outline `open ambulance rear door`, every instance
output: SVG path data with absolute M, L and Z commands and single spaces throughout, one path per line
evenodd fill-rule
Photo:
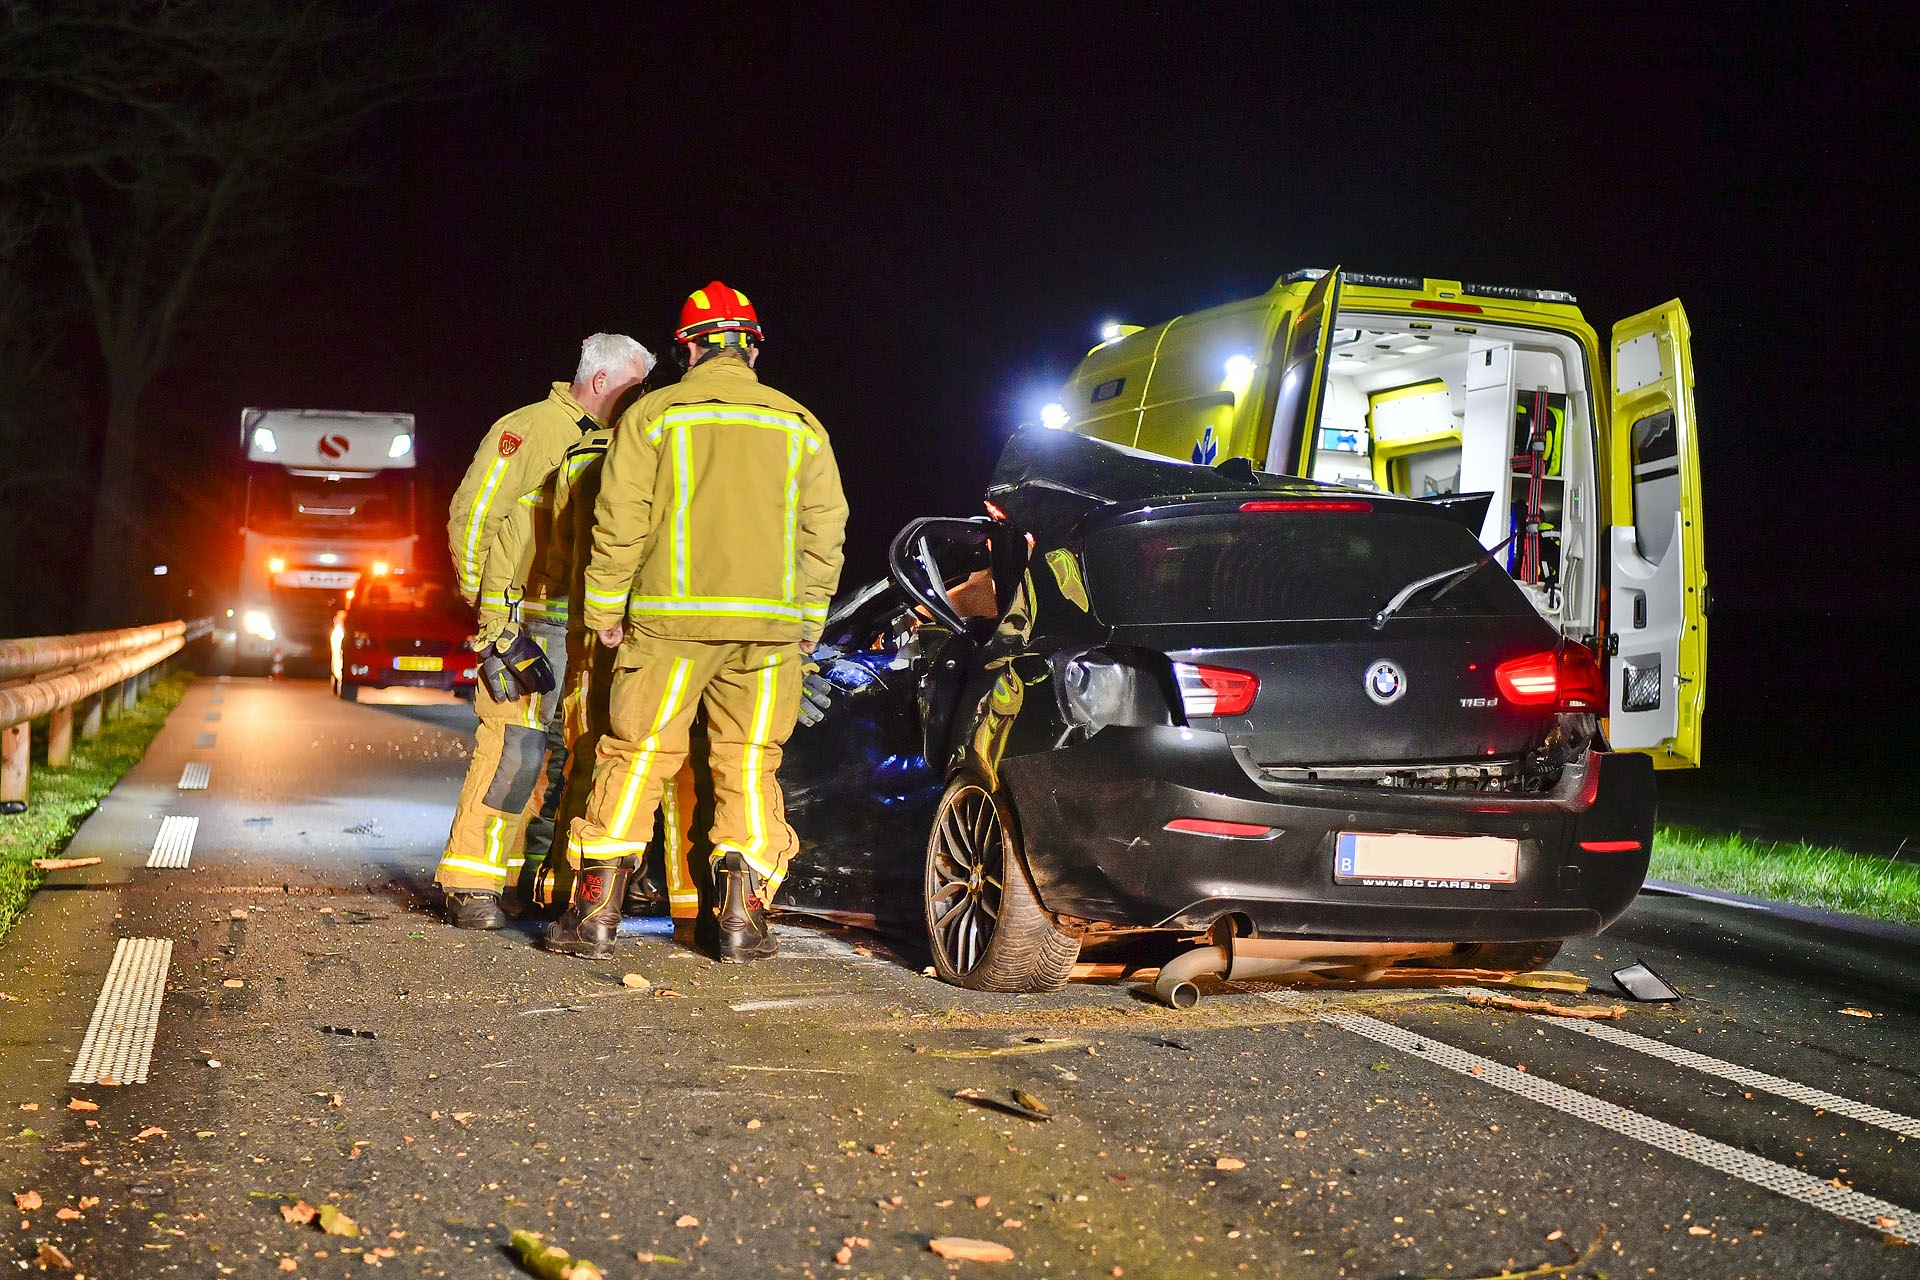
M 1649 751 L 1658 767 L 1691 767 L 1700 764 L 1706 657 L 1706 577 L 1689 324 L 1678 300 L 1617 323 L 1612 335 L 1612 405 L 1608 451 L 1611 521 L 1608 537 L 1610 568 L 1609 740 L 1614 748 Z
M 1313 445 L 1309 435 L 1316 429 L 1326 385 L 1328 362 L 1340 289 L 1340 271 L 1337 267 L 1316 281 L 1294 312 L 1283 314 L 1275 332 L 1257 421 L 1271 424 L 1263 469 L 1279 474 L 1309 476 Z

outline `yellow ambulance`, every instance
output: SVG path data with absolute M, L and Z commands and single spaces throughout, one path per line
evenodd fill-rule
M 1261 296 L 1179 316 L 1151 327 L 1110 324 L 1042 417 L 1044 424 L 1203 465 L 1241 466 L 1418 498 L 1492 494 L 1479 538 L 1550 622 L 1606 659 L 1609 677 L 1608 737 L 1616 749 L 1648 751 L 1661 768 L 1700 764 L 1708 607 L 1689 326 L 1677 299 L 1616 324 L 1604 356 L 1596 333 L 1565 292 L 1334 271 L 1292 271 Z

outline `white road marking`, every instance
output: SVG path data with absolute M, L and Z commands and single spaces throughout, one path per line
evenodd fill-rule
M 185 869 L 189 864 L 199 820 L 197 816 L 175 816 L 164 817 L 146 864 L 148 868 Z
M 210 781 L 210 764 L 205 762 L 194 762 L 186 765 L 177 786 L 179 790 L 198 789 L 207 789 Z
M 1724 894 L 1698 891 L 1685 887 L 1664 884 L 1658 885 L 1649 884 L 1642 891 L 1660 896 L 1676 896 L 1732 908 L 1761 912 L 1769 912 L 1773 909 L 1764 903 L 1744 901 Z
M 87 1084 L 112 1079 L 122 1085 L 146 1082 L 173 945 L 172 940 L 157 938 L 120 938 L 118 944 L 68 1083 Z
M 1904 1115 L 1669 1044 L 1663 1041 L 1593 1022 L 1534 1015 L 1538 1021 L 1584 1034 L 1757 1090 L 1920 1139 L 1920 1118 Z
M 1535 1021 L 1573 1031 L 1735 1083 L 1909 1136 L 1920 1138 L 1920 1119 L 1857 1101 L 1609 1025 L 1591 1021 L 1534 1014 Z M 1456 987 L 1446 989 L 1460 995 L 1478 992 L 1480 988 Z
M 1323 1021 L 1399 1051 L 1733 1177 L 1870 1228 L 1911 1240 L 1920 1232 L 1920 1213 L 1822 1180 L 1804 1172 L 1705 1137 L 1371 1017 L 1328 1008 L 1297 991 L 1260 991 L 1265 1000 L 1303 1010 Z

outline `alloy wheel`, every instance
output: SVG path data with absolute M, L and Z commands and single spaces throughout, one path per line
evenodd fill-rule
M 947 968 L 962 976 L 981 964 L 999 922 L 1004 884 L 1005 834 L 997 808 L 989 794 L 977 785 L 969 784 L 951 793 L 936 819 L 927 866 L 926 896 L 930 938 Z

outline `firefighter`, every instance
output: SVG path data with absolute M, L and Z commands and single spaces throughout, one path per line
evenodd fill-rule
M 565 595 L 557 584 L 549 591 L 543 577 L 544 501 L 549 481 L 568 448 L 585 432 L 603 426 L 619 398 L 642 382 L 653 365 L 653 355 L 629 336 L 601 333 L 585 339 L 573 383 L 555 383 L 545 399 L 504 416 L 489 430 L 450 505 L 448 535 L 460 591 L 478 610 L 480 630 L 470 643 L 477 653 L 510 638 L 523 624 L 557 669 L 564 663 Z M 511 872 L 522 864 L 527 825 L 544 798 L 549 722 L 558 700 L 551 695 L 496 702 L 482 683 L 475 692 L 476 742 L 435 879 L 446 893 L 446 918 L 460 928 L 495 929 L 506 923 L 501 897 Z M 525 623 L 512 617 L 516 605 Z
M 596 747 L 608 728 L 608 704 L 615 653 L 587 630 L 580 605 L 592 535 L 593 508 L 599 492 L 604 457 L 616 431 L 611 424 L 582 434 L 554 474 L 552 535 L 548 543 L 545 579 L 565 592 L 571 604 L 566 641 L 566 665 L 558 723 L 565 763 L 556 784 L 553 826 L 563 837 L 571 818 L 582 813 L 592 781 Z M 674 920 L 675 939 L 691 945 L 700 902 L 688 860 L 693 846 L 690 824 L 695 802 L 693 755 L 662 798 L 664 887 L 650 875 L 649 860 L 643 858 L 628 884 L 622 907 L 625 915 L 652 915 L 665 908 Z M 537 866 L 530 843 L 522 875 L 525 902 L 565 904 L 571 896 L 572 869 L 564 858 L 554 857 Z
M 718 958 L 743 962 L 774 954 L 765 911 L 797 847 L 775 776 L 801 698 L 801 662 L 820 636 L 841 568 L 846 506 L 827 434 L 803 405 L 761 383 L 754 372 L 763 334 L 755 310 L 745 297 L 718 280 L 688 297 L 674 339 L 689 368 L 681 382 L 643 397 L 623 418 L 605 460 L 583 595 L 583 623 L 616 653 L 609 717 L 585 811 L 572 820 L 567 855 L 579 861 L 570 907 L 548 930 L 545 946 L 567 954 L 603 959 L 613 951 L 625 886 L 648 843 L 663 790 L 683 766 L 695 712 L 705 709 L 714 803 L 710 866 L 718 902 Z

